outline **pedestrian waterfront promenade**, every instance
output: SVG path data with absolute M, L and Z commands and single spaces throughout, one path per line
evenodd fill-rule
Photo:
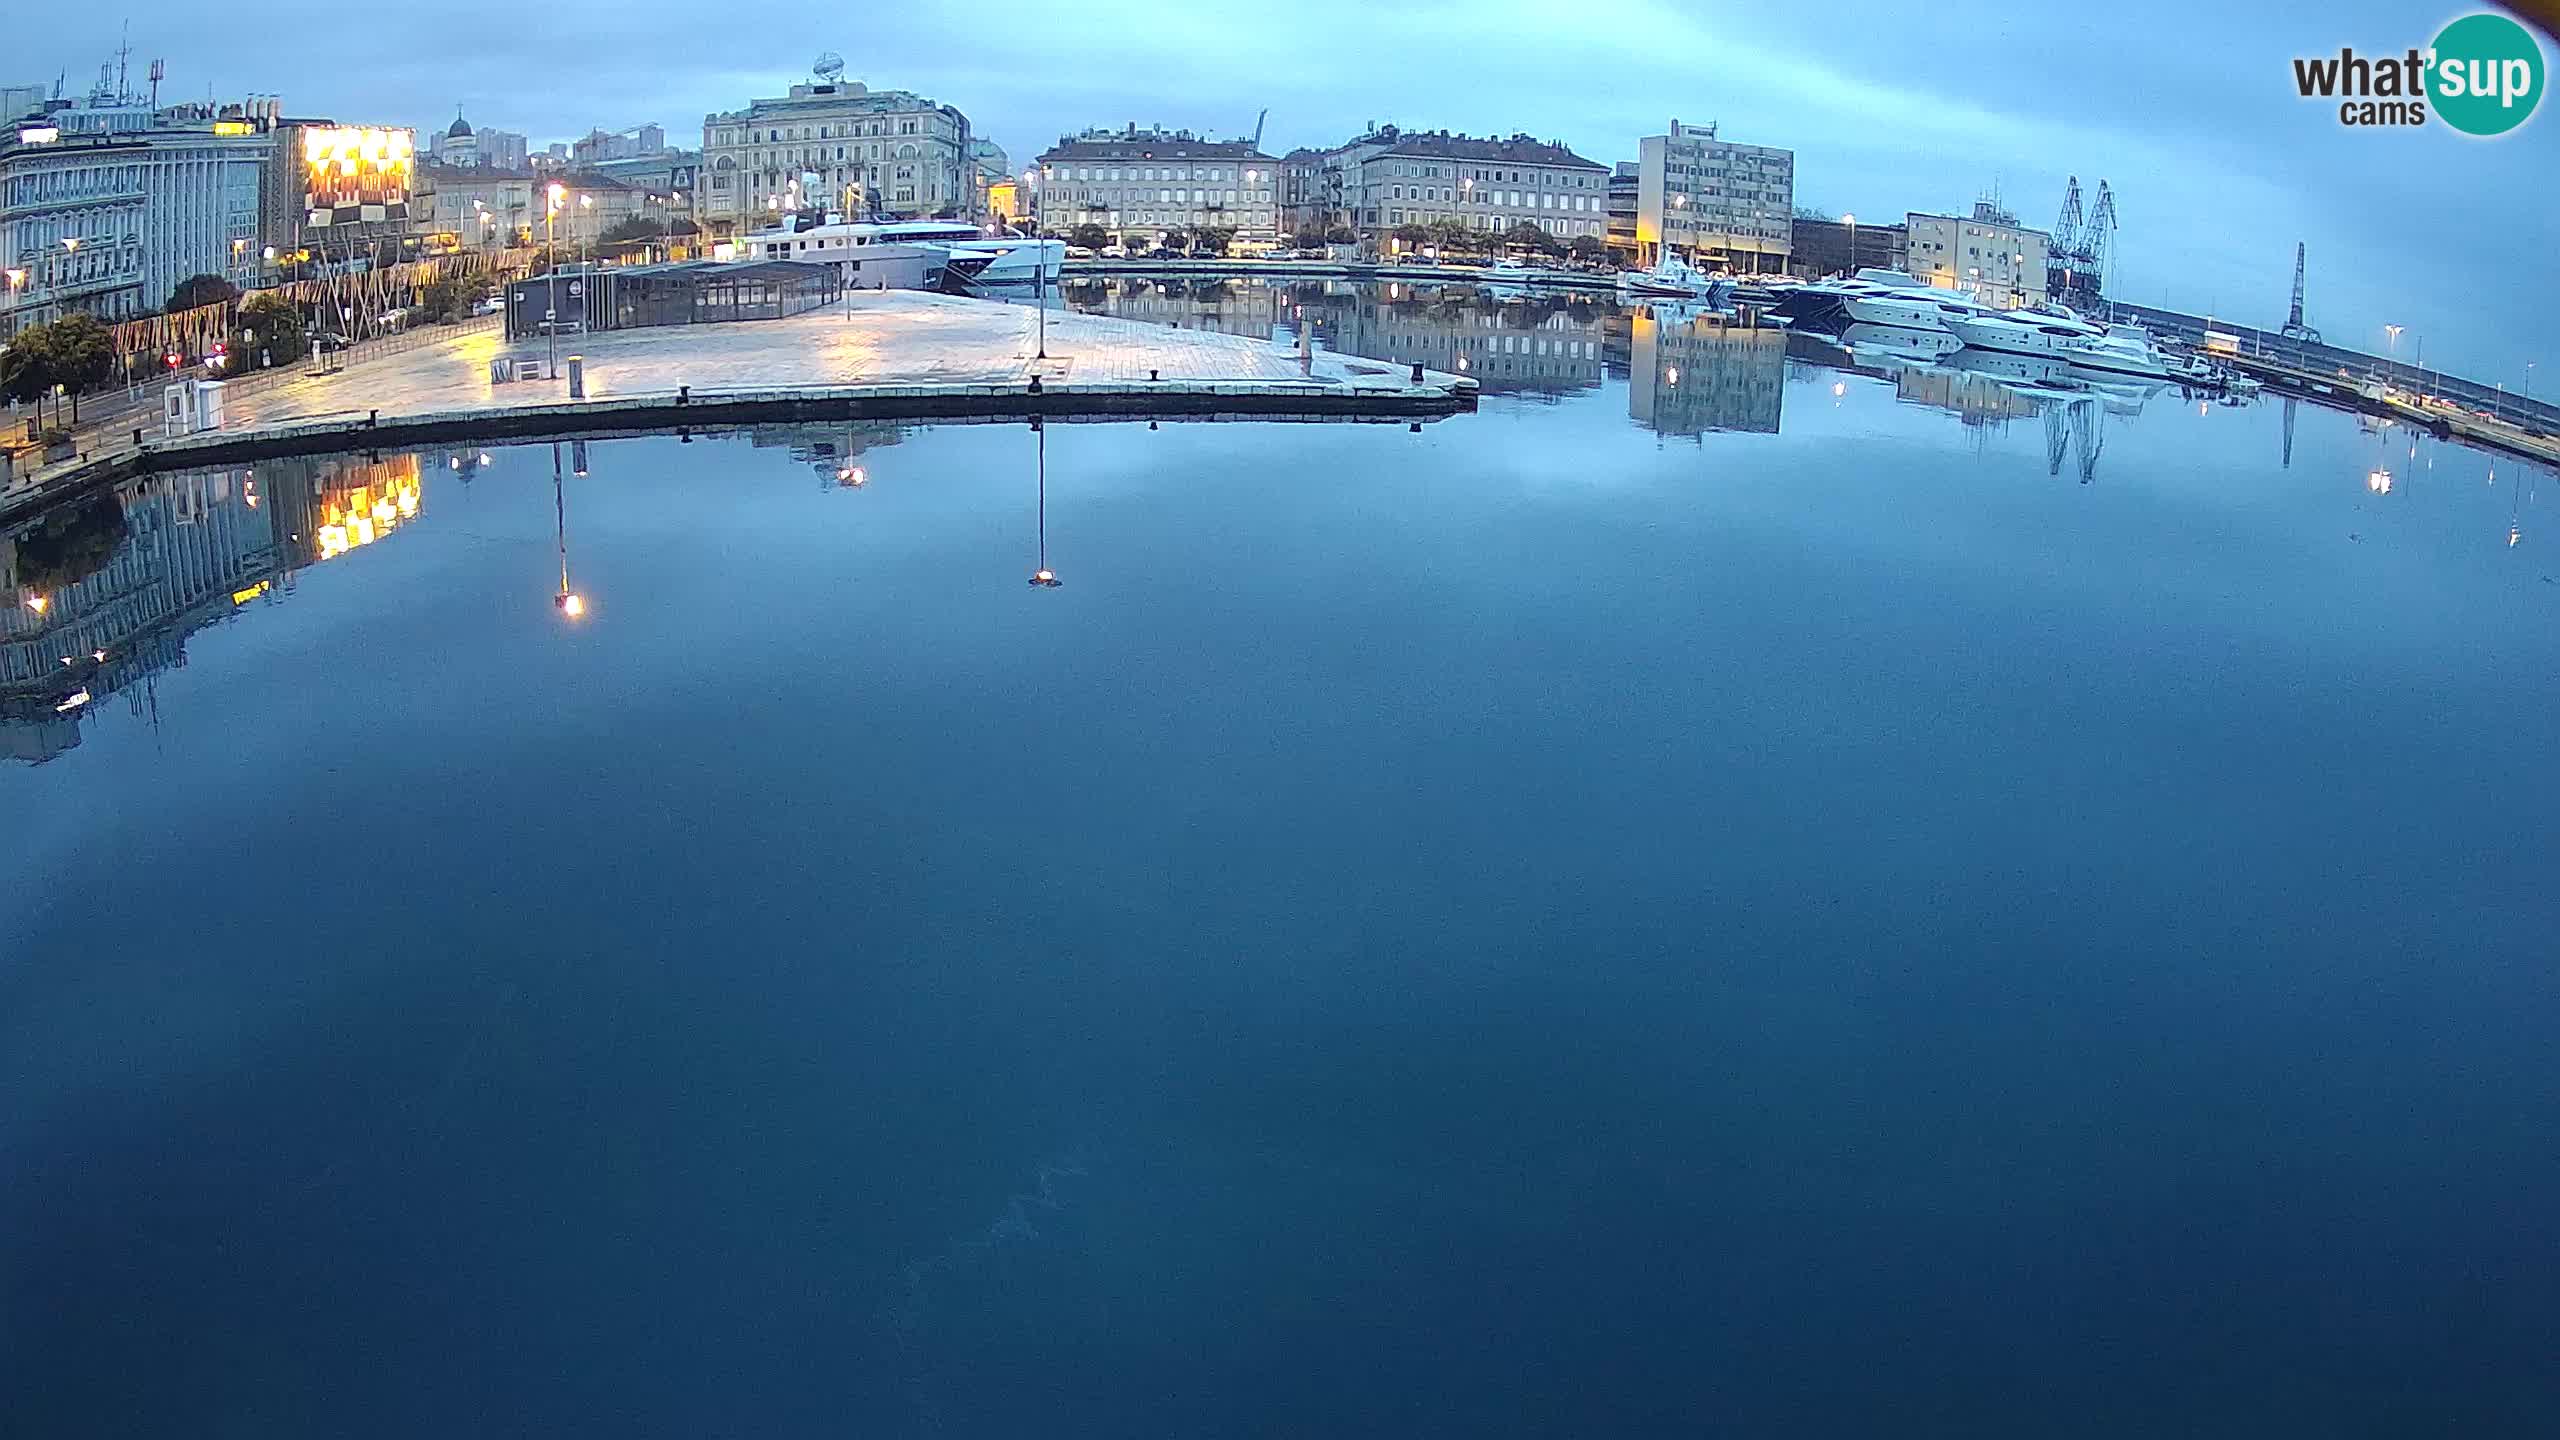
M 1244 415 L 1419 419 L 1474 409 L 1473 379 L 1321 352 L 1305 356 L 1287 344 L 1049 309 L 1044 327 L 1035 307 L 906 291 L 855 292 L 841 305 L 787 319 L 560 336 L 560 378 L 495 383 L 491 364 L 501 356 L 549 365 L 545 339 L 508 340 L 488 327 L 344 367 L 241 388 L 227 398 L 224 428 L 179 439 L 147 428 L 100 438 L 82 463 L 53 467 L 0 496 L 0 519 L 123 473 L 288 453 L 487 436 L 514 437 L 731 423 L 770 418 L 977 418 L 1037 415 Z M 582 360 L 584 397 L 568 396 L 569 356 Z

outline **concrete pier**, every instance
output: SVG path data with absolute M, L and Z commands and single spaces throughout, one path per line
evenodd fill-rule
M 1044 325 L 1034 307 L 914 292 L 857 292 L 843 305 L 786 319 L 561 336 L 557 346 L 560 378 L 497 382 L 492 362 L 503 357 L 551 366 L 550 348 L 542 339 L 509 341 L 485 327 L 327 374 L 304 374 L 243 389 L 229 401 L 224 429 L 185 437 L 119 434 L 76 465 L 53 467 L 0 498 L 0 521 L 137 471 L 396 444 L 742 424 L 765 420 L 1200 416 L 1427 419 L 1474 410 L 1478 388 L 1471 378 L 1343 355 L 1303 355 L 1293 345 L 1049 309 Z M 570 356 L 579 357 L 584 397 L 569 395 Z

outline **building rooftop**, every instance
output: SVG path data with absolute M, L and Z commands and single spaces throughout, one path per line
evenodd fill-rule
M 1252 160 L 1275 160 L 1249 140 L 1212 140 L 1184 130 L 1166 131 L 1160 128 L 1141 129 L 1134 126 L 1118 131 L 1096 129 L 1061 137 L 1058 143 L 1039 157 L 1044 162 L 1064 160 L 1112 160 L 1178 158 Z
M 1442 131 L 1434 132 L 1401 132 L 1382 155 L 1556 166 L 1605 171 L 1610 167 L 1576 154 L 1560 141 L 1540 141 L 1520 133 L 1506 138 L 1476 137 Z

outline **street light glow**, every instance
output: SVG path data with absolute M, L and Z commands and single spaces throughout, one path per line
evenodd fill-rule
M 582 596 L 573 591 L 559 596 L 556 603 L 564 616 L 573 620 L 580 618 L 585 614 L 586 606 Z

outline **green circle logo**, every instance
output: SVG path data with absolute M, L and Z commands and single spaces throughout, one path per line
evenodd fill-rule
M 2527 28 L 2502 14 L 2478 13 L 2453 21 L 2436 37 L 2426 87 L 2439 117 L 2456 129 L 2472 135 L 2494 136 L 2516 128 L 2532 113 L 2545 87 L 2545 63 L 2539 44 Z

